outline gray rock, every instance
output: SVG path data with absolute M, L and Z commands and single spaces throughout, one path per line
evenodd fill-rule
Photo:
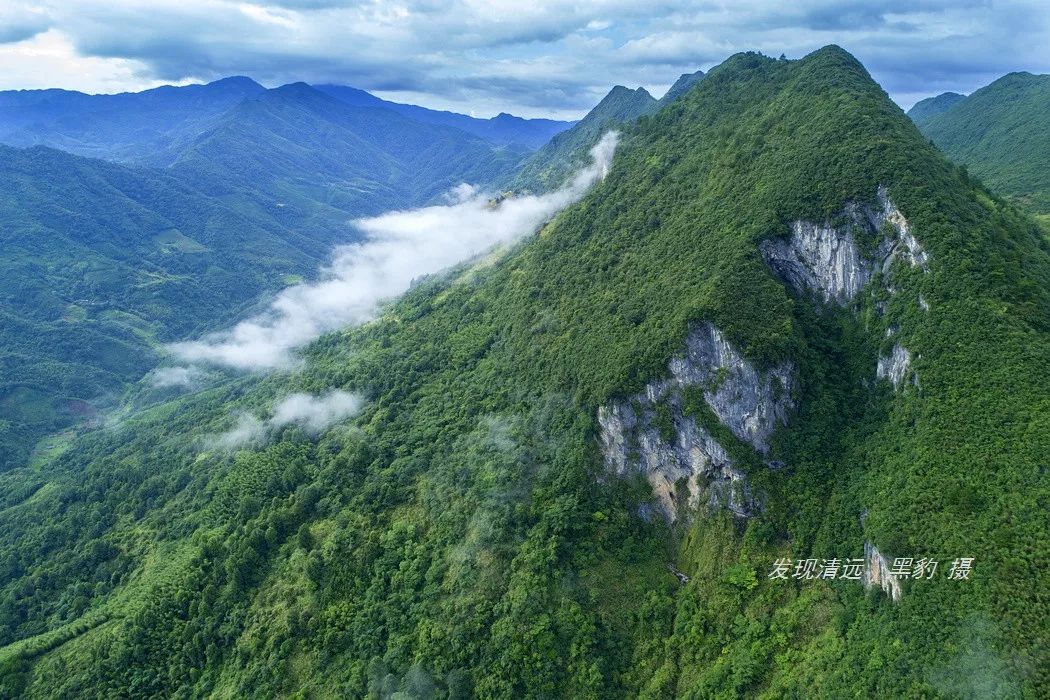
M 895 390 L 899 390 L 910 374 L 912 383 L 918 385 L 917 374 L 911 370 L 911 353 L 899 343 L 895 343 L 890 355 L 879 357 L 876 370 L 876 377 L 880 379 L 888 379 L 893 385 Z
M 846 204 L 841 217 L 847 223 L 835 228 L 828 221 L 821 224 L 799 220 L 791 223 L 791 235 L 787 238 L 765 240 L 759 245 L 762 255 L 773 272 L 797 292 L 813 291 L 821 296 L 825 302 L 844 304 L 855 297 L 878 270 L 888 273 L 894 260 L 901 259 L 928 272 L 928 255 L 914 235 L 908 222 L 888 196 L 886 188 L 879 187 L 876 206 L 862 205 L 852 202 Z M 861 231 L 880 240 L 873 256 L 865 256 L 857 244 L 854 231 Z
M 702 324 L 689 334 L 684 355 L 670 360 L 668 379 L 650 382 L 638 396 L 604 405 L 598 409 L 599 441 L 607 469 L 622 476 L 637 470 L 646 475 L 664 517 L 675 522 L 680 503 L 692 509 L 725 507 L 742 518 L 752 515 L 757 506 L 744 474 L 734 466 L 724 447 L 692 417 L 682 412 L 682 391 L 689 386 L 702 386 L 704 399 L 716 416 L 736 435 L 763 453 L 768 452 L 768 440 L 777 426 L 786 423 L 790 409 L 794 369 L 789 362 L 761 374 L 731 346 L 711 323 Z M 668 441 L 656 424 L 658 407 L 666 409 L 671 419 L 673 437 Z
M 699 385 L 704 387 L 704 399 L 720 420 L 739 438 L 749 443 L 763 454 L 768 453 L 768 440 L 778 425 L 786 424 L 790 405 L 790 395 L 793 388 L 793 366 L 786 362 L 760 375 L 756 368 L 736 351 L 713 324 L 704 323 L 688 336 L 685 356 L 672 359 L 669 366 L 673 381 L 680 386 Z
M 892 573 L 886 559 L 873 544 L 865 541 L 865 563 L 862 580 L 865 588 L 880 587 L 895 602 L 900 599 L 902 592 L 900 581 Z

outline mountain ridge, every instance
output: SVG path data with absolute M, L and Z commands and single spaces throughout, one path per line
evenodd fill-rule
M 9 564 L 0 579 L 1 683 L 13 694 L 111 696 L 131 687 L 144 694 L 376 696 L 593 697 L 757 696 L 762 697 L 1040 696 L 1047 686 L 1040 574 L 1045 573 L 1046 515 L 1037 502 L 1047 483 L 1038 461 L 1048 448 L 1050 341 L 1050 248 L 1028 217 L 975 184 L 930 145 L 853 56 L 832 45 L 793 62 L 739 53 L 710 71 L 694 89 L 629 129 L 605 181 L 529 239 L 497 259 L 422 281 L 373 323 L 328 335 L 306 349 L 302 372 L 223 382 L 175 401 L 151 404 L 116 431 L 89 435 L 44 469 L 3 475 L 0 550 Z M 706 465 L 678 464 L 687 471 L 669 487 L 683 502 L 676 522 L 653 517 L 656 498 L 643 461 L 701 434 L 721 445 L 752 508 L 688 507 L 689 477 L 706 489 Z M 706 362 L 688 343 L 697 331 L 734 365 L 711 366 L 668 404 L 653 390 L 649 432 L 627 474 L 609 471 L 602 450 L 599 410 Z M 367 397 L 359 415 L 318 434 L 290 425 L 259 445 L 223 452 L 213 441 L 244 415 L 268 416 L 283 396 L 337 389 Z M 971 580 L 899 580 L 891 598 L 875 582 L 771 577 L 774 561 L 877 560 L 897 557 L 976 558 Z M 763 252 L 803 248 L 830 240 L 867 273 L 836 302 L 793 280 Z M 735 433 L 720 392 L 790 363 L 794 380 L 767 393 L 785 407 L 767 441 L 753 444 Z M 916 381 L 896 381 L 879 368 L 906 347 Z
M 1050 91 L 1050 76 L 1015 71 L 1002 77 L 919 124 L 919 129 L 954 161 L 967 167 L 997 192 L 1014 198 L 1034 214 L 1050 215 Z
M 917 124 L 921 125 L 930 119 L 946 111 L 960 101 L 965 99 L 967 95 L 951 92 L 944 92 L 939 95 L 919 100 L 906 114 Z

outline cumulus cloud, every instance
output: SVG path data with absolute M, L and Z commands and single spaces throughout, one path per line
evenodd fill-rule
M 320 396 L 301 393 L 294 393 L 279 401 L 274 408 L 272 417 L 265 419 L 246 413 L 239 416 L 234 427 L 228 431 L 214 437 L 210 442 L 213 447 L 224 449 L 263 445 L 276 430 L 289 425 L 298 425 L 311 435 L 317 435 L 330 426 L 357 413 L 364 403 L 359 396 L 340 390 L 334 390 Z
M 0 8 L 0 44 L 25 41 L 43 32 L 51 25 L 51 20 L 45 11 L 26 3 L 14 2 Z
M 185 361 L 213 363 L 239 369 L 266 370 L 291 366 L 295 360 L 292 351 L 334 329 L 359 324 L 374 318 L 381 304 L 405 292 L 416 278 L 443 270 L 501 244 L 530 235 L 560 210 L 581 198 L 590 187 L 607 174 L 617 142 L 616 132 L 607 133 L 591 151 L 592 162 L 562 188 L 544 195 L 513 197 L 497 202 L 469 187 L 453 190 L 451 204 L 390 213 L 355 222 L 366 238 L 362 243 L 341 248 L 320 282 L 293 286 L 280 293 L 265 314 L 239 323 L 233 328 L 198 340 L 170 345 L 171 351 Z
M 526 116 L 579 117 L 615 84 L 642 85 L 657 95 L 681 73 L 709 68 L 736 51 L 754 50 L 796 58 L 831 42 L 852 51 L 905 107 L 913 94 L 951 90 L 968 92 L 1011 70 L 1050 71 L 1050 28 L 1043 0 L 942 0 L 803 0 L 778 4 L 763 0 L 654 2 L 547 0 L 538 3 L 411 0 L 395 3 L 324 0 L 81 0 L 76 3 L 44 0 L 18 10 L 5 25 L 9 42 L 27 36 L 47 24 L 76 50 L 69 66 L 34 72 L 44 82 L 20 87 L 42 87 L 79 80 L 85 58 L 123 61 L 123 87 L 138 89 L 158 81 L 208 80 L 233 74 L 248 74 L 268 85 L 298 81 L 345 83 L 428 106 L 487 115 L 506 110 Z M 14 84 L 2 73 L 0 82 Z

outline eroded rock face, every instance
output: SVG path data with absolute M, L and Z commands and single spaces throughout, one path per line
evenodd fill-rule
M 904 382 L 910 378 L 911 383 L 917 383 L 917 376 L 911 369 L 911 353 L 899 343 L 895 343 L 890 355 L 879 357 L 876 370 L 876 377 L 882 379 L 888 379 L 893 385 L 895 390 L 899 390 Z
M 865 564 L 863 572 L 863 583 L 866 589 L 877 586 L 890 596 L 891 600 L 896 602 L 900 599 L 902 590 L 900 582 L 891 572 L 886 559 L 872 543 L 865 542 Z
M 828 222 L 821 224 L 799 220 L 792 223 L 790 238 L 765 240 L 759 245 L 763 256 L 774 273 L 799 293 L 810 291 L 817 293 L 827 302 L 844 304 L 855 297 L 877 271 L 889 272 L 894 260 L 899 258 L 925 271 L 928 267 L 928 255 L 912 232 L 909 223 L 890 199 L 885 188 L 879 187 L 876 206 L 847 203 L 841 217 L 846 223 L 835 228 Z M 856 241 L 856 232 L 879 241 L 873 255 L 865 255 Z
M 762 373 L 742 357 L 712 324 L 702 324 L 688 336 L 685 353 L 669 362 L 669 378 L 649 383 L 643 392 L 629 399 L 598 408 L 599 440 L 607 468 L 621 476 L 638 469 L 648 478 L 663 515 L 672 522 L 679 517 L 679 506 L 712 508 L 725 507 L 742 518 L 752 514 L 757 507 L 743 472 L 735 467 L 724 446 L 682 409 L 683 389 L 692 386 L 702 387 L 704 400 L 718 419 L 738 437 L 763 454 L 768 452 L 768 440 L 777 426 L 786 423 L 791 406 L 790 395 L 795 372 L 789 362 Z
M 791 237 L 787 239 L 774 239 L 761 242 L 761 251 L 767 263 L 778 276 L 798 292 L 813 290 L 819 293 L 825 301 L 842 303 L 856 296 L 857 292 L 866 285 L 871 275 L 871 269 L 861 257 L 859 249 L 851 231 L 803 221 L 796 221 L 791 224 Z
M 793 368 L 790 363 L 784 363 L 760 375 L 753 365 L 742 357 L 712 324 L 706 323 L 688 336 L 685 356 L 672 359 L 669 366 L 673 382 L 680 386 L 698 385 L 705 387 L 704 399 L 715 414 L 737 437 L 749 443 L 762 454 L 768 453 L 768 440 L 778 425 L 787 423 L 793 379 Z

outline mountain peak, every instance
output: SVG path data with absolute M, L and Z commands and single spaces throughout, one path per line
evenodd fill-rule
M 682 74 L 671 86 L 665 94 L 660 100 L 660 104 L 666 104 L 676 99 L 686 92 L 704 77 L 705 73 L 701 70 L 694 71 L 696 72 Z
M 206 87 L 238 88 L 239 89 L 260 92 L 266 89 L 266 88 L 251 78 L 246 76 L 236 75 L 238 76 L 229 76 L 212 81 L 206 84 Z
M 907 112 L 907 116 L 914 122 L 921 125 L 930 119 L 946 111 L 959 102 L 967 98 L 964 94 L 952 92 L 944 92 L 939 95 L 923 99 L 918 102 Z
M 267 90 L 259 95 L 258 99 L 281 101 L 333 102 L 338 103 L 340 102 L 329 95 L 318 90 L 305 82 L 298 81 Z

